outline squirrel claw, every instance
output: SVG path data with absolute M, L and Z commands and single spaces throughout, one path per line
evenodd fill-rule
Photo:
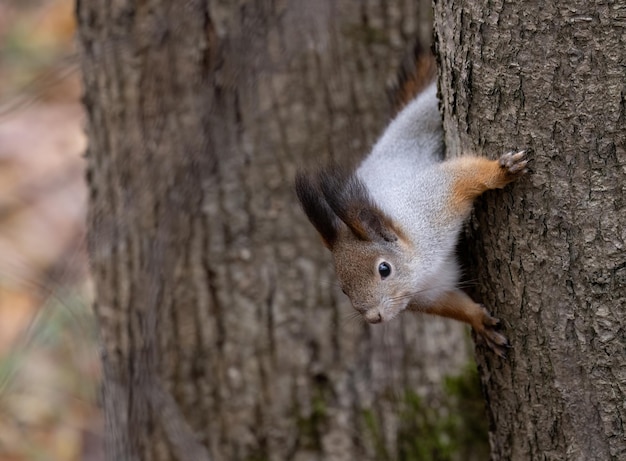
M 498 356 L 502 358 L 506 358 L 507 351 L 512 348 L 506 337 L 501 334 L 494 331 L 486 332 L 481 335 L 488 347 L 495 352 Z
M 526 149 L 515 152 L 516 151 L 511 151 L 502 155 L 499 160 L 500 167 L 505 169 L 509 175 L 515 176 L 519 176 L 524 174 L 528 172 L 527 166 L 529 161 L 528 156 L 529 149 Z
M 504 335 L 497 331 L 497 328 L 502 325 L 500 320 L 490 315 L 486 308 L 481 305 L 484 314 L 480 325 L 474 327 L 474 328 L 485 344 L 501 358 L 506 358 L 507 349 L 512 347 L 507 339 Z
M 497 318 L 491 316 L 487 314 L 483 320 L 483 324 L 489 327 L 498 327 L 501 323 L 501 321 Z

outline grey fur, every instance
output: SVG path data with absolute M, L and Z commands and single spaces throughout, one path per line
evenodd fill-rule
M 356 175 L 363 181 L 372 200 L 403 232 L 411 246 L 410 257 L 405 263 L 406 292 L 420 293 L 400 304 L 381 299 L 383 320 L 394 317 L 411 302 L 427 306 L 443 293 L 455 288 L 458 282 L 459 271 L 454 252 L 459 232 L 466 217 L 450 213 L 448 204 L 452 178 L 441 166 L 443 154 L 443 134 L 436 93 L 436 83 L 433 82 L 394 119 L 356 171 Z M 385 284 L 381 281 L 380 288 L 383 293 Z M 336 264 L 344 264 L 336 259 Z

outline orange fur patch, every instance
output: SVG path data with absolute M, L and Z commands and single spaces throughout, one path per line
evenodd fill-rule
M 483 325 L 484 310 L 481 306 L 473 301 L 470 297 L 460 290 L 455 290 L 447 293 L 442 297 L 433 305 L 428 307 L 425 311 L 427 313 L 453 319 L 467 323 L 479 331 L 482 331 Z
M 513 178 L 508 174 L 506 169 L 501 167 L 498 160 L 492 160 L 482 157 L 469 156 L 467 157 L 461 157 L 448 161 L 445 167 L 450 170 L 454 178 L 453 186 L 451 197 L 451 206 L 453 210 L 463 213 L 469 212 L 473 202 L 477 197 L 487 190 L 501 188 L 511 182 Z

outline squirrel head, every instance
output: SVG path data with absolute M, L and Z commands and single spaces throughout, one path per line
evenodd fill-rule
M 412 268 L 415 257 L 412 246 L 401 229 L 371 200 L 364 184 L 353 174 L 347 172 L 335 164 L 314 174 L 298 173 L 296 177 L 296 192 L 306 214 L 323 239 L 324 243 L 332 252 L 337 276 L 343 291 L 350 299 L 354 307 L 370 324 L 390 320 L 405 309 L 411 298 L 415 277 Z

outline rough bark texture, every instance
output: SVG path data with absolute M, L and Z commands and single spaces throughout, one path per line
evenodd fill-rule
M 471 227 L 470 265 L 479 285 L 478 297 L 503 320 L 513 347 L 507 360 L 499 360 L 491 354 L 477 354 L 490 411 L 492 459 L 535 460 L 626 460 L 626 309 L 626 279 L 624 186 L 626 182 L 625 80 L 626 56 L 625 47 L 626 3 L 622 1 L 531 1 L 527 2 L 444 0 L 435 2 L 435 28 L 437 36 L 447 145 L 452 156 L 475 150 L 493 158 L 509 149 L 531 147 L 533 152 L 532 174 L 503 192 L 489 193 L 478 205 Z
M 433 389 L 447 374 L 455 374 L 467 359 L 464 327 L 450 321 L 409 315 L 381 329 L 346 320 L 352 309 L 335 285 L 329 257 L 297 205 L 291 188 L 295 168 L 330 157 L 357 156 L 366 151 L 391 115 L 384 91 L 418 28 L 418 19 L 428 25 L 427 9 L 405 1 L 184 1 L 82 0 L 77 7 L 89 122 L 90 246 L 104 369 L 103 404 L 107 425 L 107 453 L 111 460 L 310 460 L 394 459 L 402 426 L 403 396 L 407 390 L 431 398 Z

